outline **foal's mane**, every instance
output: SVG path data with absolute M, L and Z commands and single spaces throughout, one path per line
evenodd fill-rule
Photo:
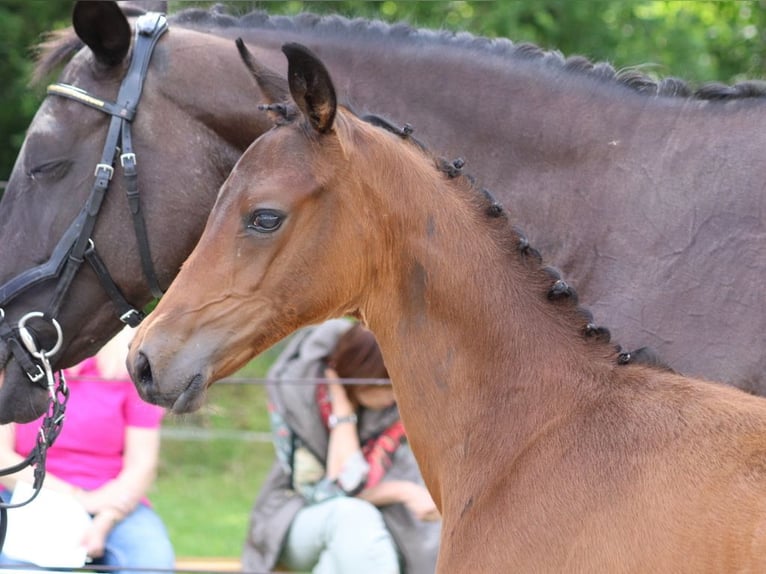
M 766 97 L 766 81 L 748 80 L 731 85 L 715 82 L 703 84 L 695 90 L 684 80 L 672 77 L 657 80 L 635 68 L 616 69 L 607 62 L 593 62 L 582 56 L 564 57 L 560 51 L 547 51 L 531 43 L 516 43 L 504 38 L 486 38 L 463 32 L 456 33 L 446 30 L 417 29 L 405 23 L 389 24 L 381 21 L 358 18 L 351 19 L 338 15 L 321 16 L 311 13 L 303 13 L 293 16 L 269 15 L 266 11 L 258 10 L 239 16 L 228 14 L 220 4 L 209 9 L 189 8 L 171 15 L 170 21 L 174 24 L 215 34 L 217 30 L 240 29 L 244 30 L 261 29 L 309 32 L 321 37 L 355 38 L 366 42 L 376 41 L 386 45 L 400 45 L 405 41 L 414 48 L 437 45 L 463 48 L 482 56 L 496 56 L 539 63 L 544 68 L 560 73 L 576 73 L 608 83 L 624 86 L 639 93 L 654 96 L 693 98 L 701 100 L 727 100 Z M 48 40 L 38 46 L 39 57 L 32 81 L 38 83 L 83 46 L 70 28 L 52 34 Z M 129 16 L 139 15 L 135 10 Z
M 465 161 L 461 158 L 448 160 L 433 153 L 423 143 L 412 136 L 412 130 L 408 123 L 401 129 L 387 119 L 376 115 L 357 116 L 349 106 L 343 106 L 353 115 L 364 122 L 392 133 L 414 146 L 432 162 L 437 172 L 441 172 L 456 191 L 464 194 L 472 208 L 480 210 L 486 224 L 499 232 L 498 238 L 504 251 L 521 258 L 526 267 L 533 273 L 538 273 L 547 278 L 546 282 L 548 286 L 545 295 L 550 303 L 559 306 L 560 311 L 569 313 L 574 321 L 579 321 L 582 325 L 580 332 L 583 337 L 605 345 L 610 342 L 611 336 L 607 328 L 596 326 L 591 311 L 579 305 L 576 291 L 562 277 L 558 270 L 549 266 L 544 266 L 542 257 L 538 250 L 531 246 L 526 236 L 520 228 L 512 224 L 505 210 L 488 189 L 478 186 L 474 177 L 463 172 Z M 618 364 L 635 362 L 667 369 L 666 365 L 648 349 L 640 349 L 632 353 L 623 350 L 619 345 L 615 345 L 614 350 Z

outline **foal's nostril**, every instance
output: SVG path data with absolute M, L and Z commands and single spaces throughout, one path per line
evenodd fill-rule
M 136 359 L 135 368 L 136 382 L 146 389 L 152 386 L 153 382 L 153 377 L 151 367 L 149 360 L 143 352 L 139 352 Z

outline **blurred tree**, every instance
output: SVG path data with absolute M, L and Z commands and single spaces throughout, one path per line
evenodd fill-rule
M 677 76 L 696 84 L 713 80 L 729 83 L 747 78 L 763 78 L 766 55 L 766 0 L 722 0 L 718 1 L 598 0 L 581 1 L 561 0 L 435 0 L 431 1 L 359 0 L 275 1 L 231 0 L 223 3 L 230 12 L 238 14 L 261 8 L 273 13 L 294 14 L 304 10 L 323 14 L 333 12 L 352 17 L 378 18 L 391 22 L 404 20 L 418 27 L 442 28 L 491 37 L 507 37 L 516 42 L 532 42 L 546 49 L 557 49 L 566 55 L 580 54 L 597 61 L 607 60 L 618 68 L 640 66 L 645 72 L 660 76 Z M 28 90 L 27 79 L 31 67 L 30 46 L 37 42 L 41 32 L 68 24 L 71 2 L 60 0 L 0 0 L 0 76 L 4 79 L 0 88 L 0 128 L 6 137 L 0 145 L 0 181 L 8 176 L 29 122 L 40 100 L 41 92 Z M 190 7 L 209 7 L 217 2 L 197 0 L 168 0 L 170 13 Z
M 70 20 L 71 6 L 68 2 L 59 2 L 36 0 L 0 0 L 0 83 L 0 132 L 5 136 L 0 144 L 0 180 L 6 179 L 9 174 L 24 137 L 25 131 L 40 102 L 43 90 L 30 90 L 28 82 L 33 65 L 32 47 L 40 41 L 42 32 L 66 25 Z

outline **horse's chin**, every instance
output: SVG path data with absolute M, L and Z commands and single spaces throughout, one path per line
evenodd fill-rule
M 188 384 L 171 406 L 171 411 L 175 414 L 180 414 L 192 412 L 197 410 L 201 407 L 205 400 L 206 390 L 207 386 L 201 374 L 197 374 L 190 380 Z
M 32 421 L 38 418 L 46 412 L 48 405 L 48 392 L 37 383 L 32 383 L 14 362 L 10 362 L 2 372 L 2 386 L 0 386 L 0 424 L 14 423 L 24 423 Z
M 186 384 L 169 391 L 160 391 L 160 386 L 143 382 L 136 385 L 139 394 L 144 401 L 166 408 L 174 414 L 183 414 L 193 412 L 199 409 L 205 402 L 207 384 L 205 379 L 200 373 L 188 378 Z

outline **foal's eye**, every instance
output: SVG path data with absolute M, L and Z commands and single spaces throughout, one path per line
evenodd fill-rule
M 261 233 L 268 233 L 273 232 L 280 228 L 285 218 L 284 214 L 278 211 L 271 209 L 262 209 L 260 210 L 256 210 L 252 215 L 248 226 L 249 228 Z

